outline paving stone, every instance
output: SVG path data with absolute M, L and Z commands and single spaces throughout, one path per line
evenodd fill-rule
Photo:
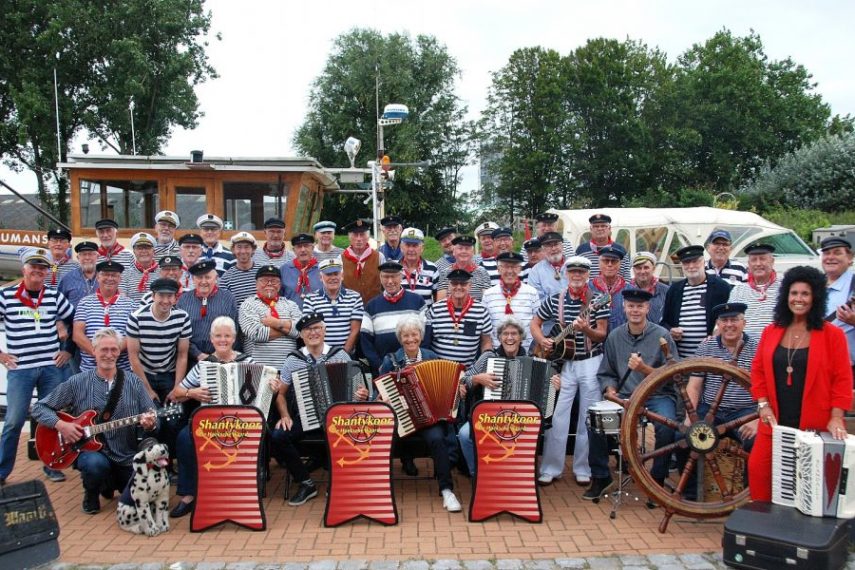
M 458 560 L 448 559 L 438 559 L 440 560 L 435 560 L 431 566 L 431 570 L 461 570 L 461 565 Z
M 255 570 L 258 563 L 252 562 L 234 562 L 230 563 L 226 566 L 226 570 Z
M 467 560 L 463 562 L 464 566 L 467 570 L 493 570 L 494 566 L 489 560 L 478 559 L 480 560 Z
M 223 562 L 201 562 L 196 565 L 195 570 L 223 570 L 227 565 Z
M 190 570 L 195 566 L 192 563 L 179 561 L 179 562 L 170 563 L 167 570 Z
M 139 570 L 162 570 L 163 566 L 162 564 L 155 562 L 149 562 L 151 563 L 146 563 L 139 565 Z
M 499 570 L 516 570 L 523 567 L 523 561 L 519 559 L 500 559 L 502 560 L 497 560 L 496 567 Z
M 257 566 L 255 570 L 284 570 L 285 566 L 281 564 L 271 563 L 262 563 Z M 198 570 L 198 566 L 197 569 Z
M 401 566 L 401 570 L 430 570 L 430 564 L 425 560 L 409 560 L 404 562 Z
M 583 558 L 560 558 L 555 560 L 555 563 L 559 568 L 566 569 L 585 568 L 587 565 L 587 560 Z
M 619 558 L 607 557 L 608 558 L 599 557 L 597 558 L 587 558 L 589 568 L 593 569 L 602 570 L 620 569 L 622 565 Z
M 338 570 L 364 570 L 368 568 L 368 561 L 364 560 L 348 560 L 344 561 L 338 561 Z
M 333 560 L 321 560 L 312 562 L 308 566 L 308 570 L 336 570 L 337 565 L 337 561 Z
M 677 556 L 668 554 L 655 554 L 653 555 L 648 555 L 649 564 L 655 568 L 659 568 L 663 566 L 672 565 L 679 565 L 680 562 Z
M 619 558 L 623 566 L 642 566 L 646 567 L 649 563 L 647 557 L 638 555 L 621 555 Z
M 658 570 L 687 570 L 685 566 L 681 563 L 677 563 L 673 564 L 669 564 L 658 566 Z
M 56 563 L 50 564 L 49 569 L 52 570 L 69 570 L 75 567 L 72 563 L 58 562 Z M 39 568 L 48 568 L 48 565 L 44 565 Z
M 679 556 L 680 559 L 687 568 L 693 570 L 706 570 L 713 569 L 716 567 L 701 554 L 684 554 Z
M 630 565 L 624 565 L 623 567 L 622 565 L 622 570 L 650 570 L 650 567 L 646 565 L 642 566 Z
M 370 563 L 369 568 L 372 570 L 397 570 L 400 566 L 400 562 L 396 560 L 382 560 L 380 561 L 374 561 Z
M 292 562 L 290 563 L 286 563 L 284 566 L 284 570 L 306 570 L 308 564 L 304 563 Z
M 111 565 L 108 570 L 135 570 L 139 568 L 139 565 L 134 563 L 122 563 L 120 564 Z
M 523 567 L 528 570 L 554 570 L 556 566 L 553 560 L 545 559 L 539 559 L 537 560 L 531 560 L 525 561 Z

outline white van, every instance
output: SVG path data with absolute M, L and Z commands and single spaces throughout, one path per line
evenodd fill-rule
M 819 255 L 791 230 L 773 223 L 754 213 L 708 207 L 688 208 L 613 208 L 570 210 L 551 210 L 558 215 L 564 240 L 570 240 L 574 247 L 590 239 L 589 218 L 596 213 L 604 213 L 612 218 L 612 239 L 626 248 L 631 256 L 640 251 L 651 251 L 661 261 L 657 268 L 657 275 L 664 280 L 682 278 L 682 272 L 674 252 L 687 245 L 702 245 L 713 230 L 722 229 L 729 231 L 733 239 L 732 258 L 745 263 L 747 259 L 743 249 L 748 245 L 760 241 L 775 246 L 775 267 L 779 274 L 794 266 L 800 265 L 821 266 Z

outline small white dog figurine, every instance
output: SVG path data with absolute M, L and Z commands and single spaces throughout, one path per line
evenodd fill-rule
M 169 491 L 169 474 L 167 470 L 169 463 L 168 447 L 151 438 L 141 443 L 141 450 L 135 456 L 132 464 L 133 474 L 119 500 L 117 518 L 120 528 L 129 532 L 154 536 L 169 530 L 168 513 Z

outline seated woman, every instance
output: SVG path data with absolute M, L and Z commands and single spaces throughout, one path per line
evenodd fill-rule
M 176 454 L 179 464 L 179 471 L 176 495 L 182 496 L 181 500 L 170 513 L 170 517 L 175 518 L 183 517 L 192 511 L 196 494 L 197 474 L 196 455 L 191 437 L 189 424 L 180 430 L 176 439 Z M 234 362 L 251 362 L 251 358 L 247 355 L 234 350 L 237 334 L 235 322 L 229 316 L 219 316 L 212 322 L 210 338 L 215 350 L 206 360 L 222 364 Z M 177 387 L 175 387 L 167 398 L 176 402 L 195 401 L 208 404 L 212 399 L 207 387 L 201 386 L 198 362 Z
M 787 271 L 781 283 L 772 323 L 764 329 L 751 370 L 751 392 L 757 401 L 760 423 L 748 464 L 750 494 L 753 501 L 770 501 L 772 493 L 772 428 L 777 424 L 803 430 L 827 431 L 836 439 L 845 439 L 847 435 L 843 414 L 852 404 L 852 372 L 847 357 L 848 351 L 845 334 L 836 326 L 824 321 L 827 294 L 825 277 L 818 269 L 799 265 Z
M 498 348 L 484 352 L 467 370 L 464 376 L 464 380 L 467 390 L 472 390 L 472 407 L 483 398 L 484 387 L 496 388 L 498 379 L 495 374 L 487 372 L 488 358 L 499 358 L 514 359 L 521 356 L 526 356 L 525 349 L 521 346 L 525 333 L 521 323 L 513 317 L 508 317 L 499 324 L 497 328 Z M 461 428 L 458 434 L 458 439 L 470 473 L 474 475 L 476 471 L 476 466 L 474 446 L 471 437 L 471 421 L 467 421 Z M 550 380 L 557 390 L 560 386 L 560 378 L 559 374 L 553 374 Z
M 462 510 L 461 504 L 453 492 L 453 481 L 451 475 L 451 464 L 448 444 L 454 439 L 449 435 L 453 428 L 446 422 L 441 422 L 423 429 L 408 437 L 420 436 L 427 444 L 430 449 L 434 462 L 434 467 L 443 499 L 443 507 L 450 512 L 458 512 Z M 385 374 L 425 360 L 438 359 L 438 354 L 421 346 L 424 335 L 424 321 L 416 316 L 409 316 L 400 320 L 396 327 L 396 335 L 402 347 L 395 352 L 385 355 L 379 370 L 380 374 Z M 369 395 L 365 392 L 359 394 L 363 400 Z

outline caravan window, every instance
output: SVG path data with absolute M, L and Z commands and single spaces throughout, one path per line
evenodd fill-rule
M 635 238 L 636 252 L 643 251 L 647 251 L 653 253 L 660 260 L 664 248 L 666 239 L 668 235 L 668 227 L 645 227 L 636 230 Z
M 776 248 L 774 255 L 777 257 L 783 255 L 815 255 L 813 251 L 793 232 L 784 233 L 765 236 L 758 240 L 771 245 Z M 735 255 L 736 257 L 745 256 L 744 249 L 740 249 L 740 251 Z

